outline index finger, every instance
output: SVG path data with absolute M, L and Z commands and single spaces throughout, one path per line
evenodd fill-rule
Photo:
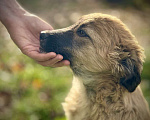
M 45 61 L 46 61 L 55 57 L 56 57 L 56 53 L 52 52 L 48 53 L 40 53 L 36 51 L 33 51 L 27 54 L 27 55 L 33 59 L 40 62 Z

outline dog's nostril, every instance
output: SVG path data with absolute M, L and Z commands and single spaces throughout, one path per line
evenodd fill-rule
M 48 37 L 48 34 L 46 33 L 40 33 L 40 40 L 42 40 Z

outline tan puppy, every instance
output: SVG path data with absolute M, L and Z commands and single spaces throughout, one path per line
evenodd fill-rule
M 55 52 L 59 54 L 63 55 L 64 59 L 71 61 L 71 68 L 74 74 L 73 84 L 71 89 L 63 105 L 68 120 L 150 120 L 150 114 L 147 103 L 143 96 L 143 95 L 139 86 L 141 79 L 140 75 L 143 67 L 143 61 L 144 57 L 143 50 L 139 45 L 135 38 L 128 29 L 120 20 L 115 17 L 103 14 L 96 13 L 94 14 L 86 15 L 81 18 L 77 23 L 67 28 L 61 29 L 60 30 L 46 31 L 41 32 L 40 40 L 41 46 L 41 52 Z

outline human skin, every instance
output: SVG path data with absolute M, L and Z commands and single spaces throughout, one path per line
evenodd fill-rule
M 23 53 L 33 59 L 38 63 L 44 66 L 56 67 L 67 66 L 71 63 L 70 62 L 66 60 L 63 60 L 63 56 L 55 53 L 54 52 L 46 53 L 40 53 L 39 49 L 40 45 L 39 39 L 40 33 L 41 31 L 46 30 L 53 30 L 52 26 L 50 25 L 40 18 L 28 12 L 20 6 L 18 2 L 15 0 L 0 0 L 0 20 L 7 30 L 10 35 L 11 38 L 18 47 L 22 52 Z

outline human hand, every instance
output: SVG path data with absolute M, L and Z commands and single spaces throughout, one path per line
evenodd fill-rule
M 70 62 L 66 60 L 62 60 L 64 56 L 60 55 L 56 55 L 56 53 L 52 52 L 45 54 L 47 53 L 40 53 L 39 49 L 40 45 L 39 39 L 40 37 L 40 32 L 44 30 L 52 30 L 53 28 L 47 23 L 38 17 L 29 13 L 22 8 L 16 1 L 17 0 L 0 0 L 0 21 L 4 24 L 10 35 L 10 36 L 12 39 L 24 54 L 30 57 L 36 61 L 40 64 L 44 66 L 57 67 L 65 66 L 70 64 Z
M 63 57 L 62 55 L 56 55 L 56 53 L 52 52 L 45 54 L 47 53 L 40 53 L 39 49 L 40 45 L 39 39 L 40 33 L 41 31 L 46 30 L 51 30 L 53 29 L 49 24 L 42 20 L 38 17 L 34 15 L 27 13 L 28 14 L 23 14 L 25 15 L 21 18 L 16 17 L 11 21 L 15 21 L 14 22 L 8 30 L 12 39 L 20 49 L 23 53 L 35 60 L 40 64 L 44 66 L 57 67 L 66 66 L 64 65 L 69 65 L 70 63 L 69 61 L 65 60 L 62 61 Z

